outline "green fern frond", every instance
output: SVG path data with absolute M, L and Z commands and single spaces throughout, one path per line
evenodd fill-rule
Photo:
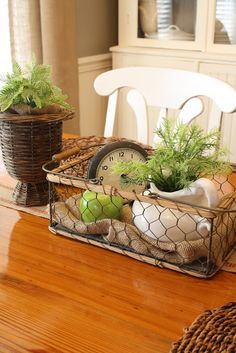
M 31 62 L 26 64 L 25 67 L 25 68 L 28 72 L 32 72 L 35 68 L 37 66 L 37 62 L 35 54 L 33 53 L 32 55 Z
M 13 72 L 15 76 L 19 76 L 22 75 L 22 71 L 20 65 L 16 62 L 14 62 L 13 65 Z
M 161 190 L 170 192 L 182 189 L 189 186 L 191 183 L 201 177 L 213 175 L 223 175 L 228 174 L 231 170 L 230 164 L 227 160 L 227 149 L 220 147 L 220 135 L 218 131 L 213 130 L 206 134 L 199 126 L 193 124 L 189 125 L 180 123 L 175 126 L 175 122 L 171 119 L 165 119 L 162 127 L 155 131 L 160 140 L 152 156 L 148 159 L 146 163 L 138 162 L 117 162 L 113 169 L 113 173 L 126 174 L 125 182 L 128 183 L 152 182 Z
M 66 102 L 67 96 L 63 94 L 61 90 L 56 86 L 54 86 L 51 80 L 51 66 L 49 65 L 37 64 L 35 56 L 33 56 L 31 62 L 24 67 L 24 70 L 16 61 L 13 65 L 13 73 L 7 73 L 5 80 L 5 84 L 0 91 L 0 109 L 2 112 L 6 110 L 10 107 L 17 104 L 26 104 L 32 107 L 42 108 L 54 104 L 67 108 L 71 108 L 71 106 Z

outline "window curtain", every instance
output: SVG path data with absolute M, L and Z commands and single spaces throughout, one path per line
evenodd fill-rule
M 23 65 L 31 60 L 33 52 L 35 54 L 38 63 L 50 64 L 52 67 L 52 77 L 54 84 L 61 88 L 63 92 L 68 95 L 68 101 L 75 109 L 76 113 L 76 117 L 70 121 L 64 123 L 65 132 L 79 133 L 78 98 L 78 71 L 77 60 L 78 54 L 77 50 L 76 25 L 76 0 L 8 0 L 12 59 Z
M 1 35 L 1 45 L 0 66 L 0 90 L 3 85 L 5 84 L 2 80 L 1 82 L 1 77 L 5 77 L 6 73 L 10 71 L 12 66 L 11 60 L 10 39 L 9 26 L 8 5 L 8 0 L 1 0 L 0 3 L 0 33 L 5 35 Z

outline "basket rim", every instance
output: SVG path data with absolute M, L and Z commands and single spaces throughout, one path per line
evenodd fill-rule
M 68 185 L 65 181 L 70 179 L 70 186 L 77 186 L 73 184 L 73 180 L 84 184 L 85 188 L 89 190 L 91 186 L 92 189 L 97 188 L 97 192 L 102 192 L 108 195 L 119 195 L 123 197 L 127 198 L 131 200 L 135 200 L 147 202 L 149 201 L 153 204 L 160 205 L 160 202 L 168 202 L 168 208 L 172 208 L 184 212 L 180 209 L 188 207 L 194 210 L 199 210 L 198 214 L 202 217 L 207 218 L 206 213 L 208 213 L 210 218 L 216 218 L 219 214 L 230 213 L 236 213 L 236 209 L 232 210 L 227 208 L 225 209 L 218 207 L 212 208 L 214 207 L 200 206 L 188 202 L 180 201 L 176 202 L 169 198 L 154 193 L 150 193 L 150 195 L 141 195 L 134 192 L 127 191 L 123 191 L 114 187 L 110 185 L 104 185 L 100 183 L 98 179 L 88 179 L 84 177 L 80 177 L 61 173 L 50 170 L 50 164 L 52 169 L 55 165 L 55 161 L 51 160 L 43 164 L 42 168 L 47 174 L 47 180 L 52 183 L 50 176 L 51 175 L 58 177 L 60 183 L 64 185 Z
M 22 115 L 15 113 L 4 112 L 0 112 L 0 123 L 1 121 L 8 122 L 12 122 L 20 124 L 23 122 L 35 122 L 33 121 L 39 122 L 43 121 L 46 122 L 59 121 L 72 119 L 75 114 L 75 110 L 61 109 L 59 112 L 55 113 L 32 114 L 28 114 Z

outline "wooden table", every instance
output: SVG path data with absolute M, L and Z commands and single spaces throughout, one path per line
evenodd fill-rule
M 196 317 L 206 309 L 216 307 L 236 299 L 236 278 L 234 274 L 221 271 L 211 279 L 205 280 L 192 277 L 169 270 L 154 267 L 106 250 L 51 234 L 48 230 L 48 221 L 44 219 L 0 206 L 0 353 L 116 353 L 168 353 L 172 342 L 180 338 L 184 327 L 188 327 Z

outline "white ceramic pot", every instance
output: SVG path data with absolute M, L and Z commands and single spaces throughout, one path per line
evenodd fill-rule
M 145 33 L 145 37 L 147 38 L 161 40 L 175 40 L 188 41 L 192 41 L 194 40 L 194 36 L 193 34 L 182 31 L 178 26 L 174 25 L 170 25 L 168 28 L 161 30 L 157 32 L 153 32 Z
M 175 210 L 166 208 L 160 206 L 142 202 L 135 201 L 132 208 L 133 216 L 133 222 L 137 228 L 151 238 L 161 241 L 172 241 L 177 242 L 185 240 L 196 240 L 208 236 L 210 229 L 210 222 L 204 218 Z M 174 192 L 163 192 L 159 190 L 152 183 L 150 190 L 145 192 L 147 196 L 150 191 L 164 197 L 166 197 L 177 202 L 187 202 L 197 206 L 210 207 L 217 207 L 219 200 L 217 190 L 213 182 L 205 178 L 201 178 L 191 184 L 189 188 L 184 189 Z

